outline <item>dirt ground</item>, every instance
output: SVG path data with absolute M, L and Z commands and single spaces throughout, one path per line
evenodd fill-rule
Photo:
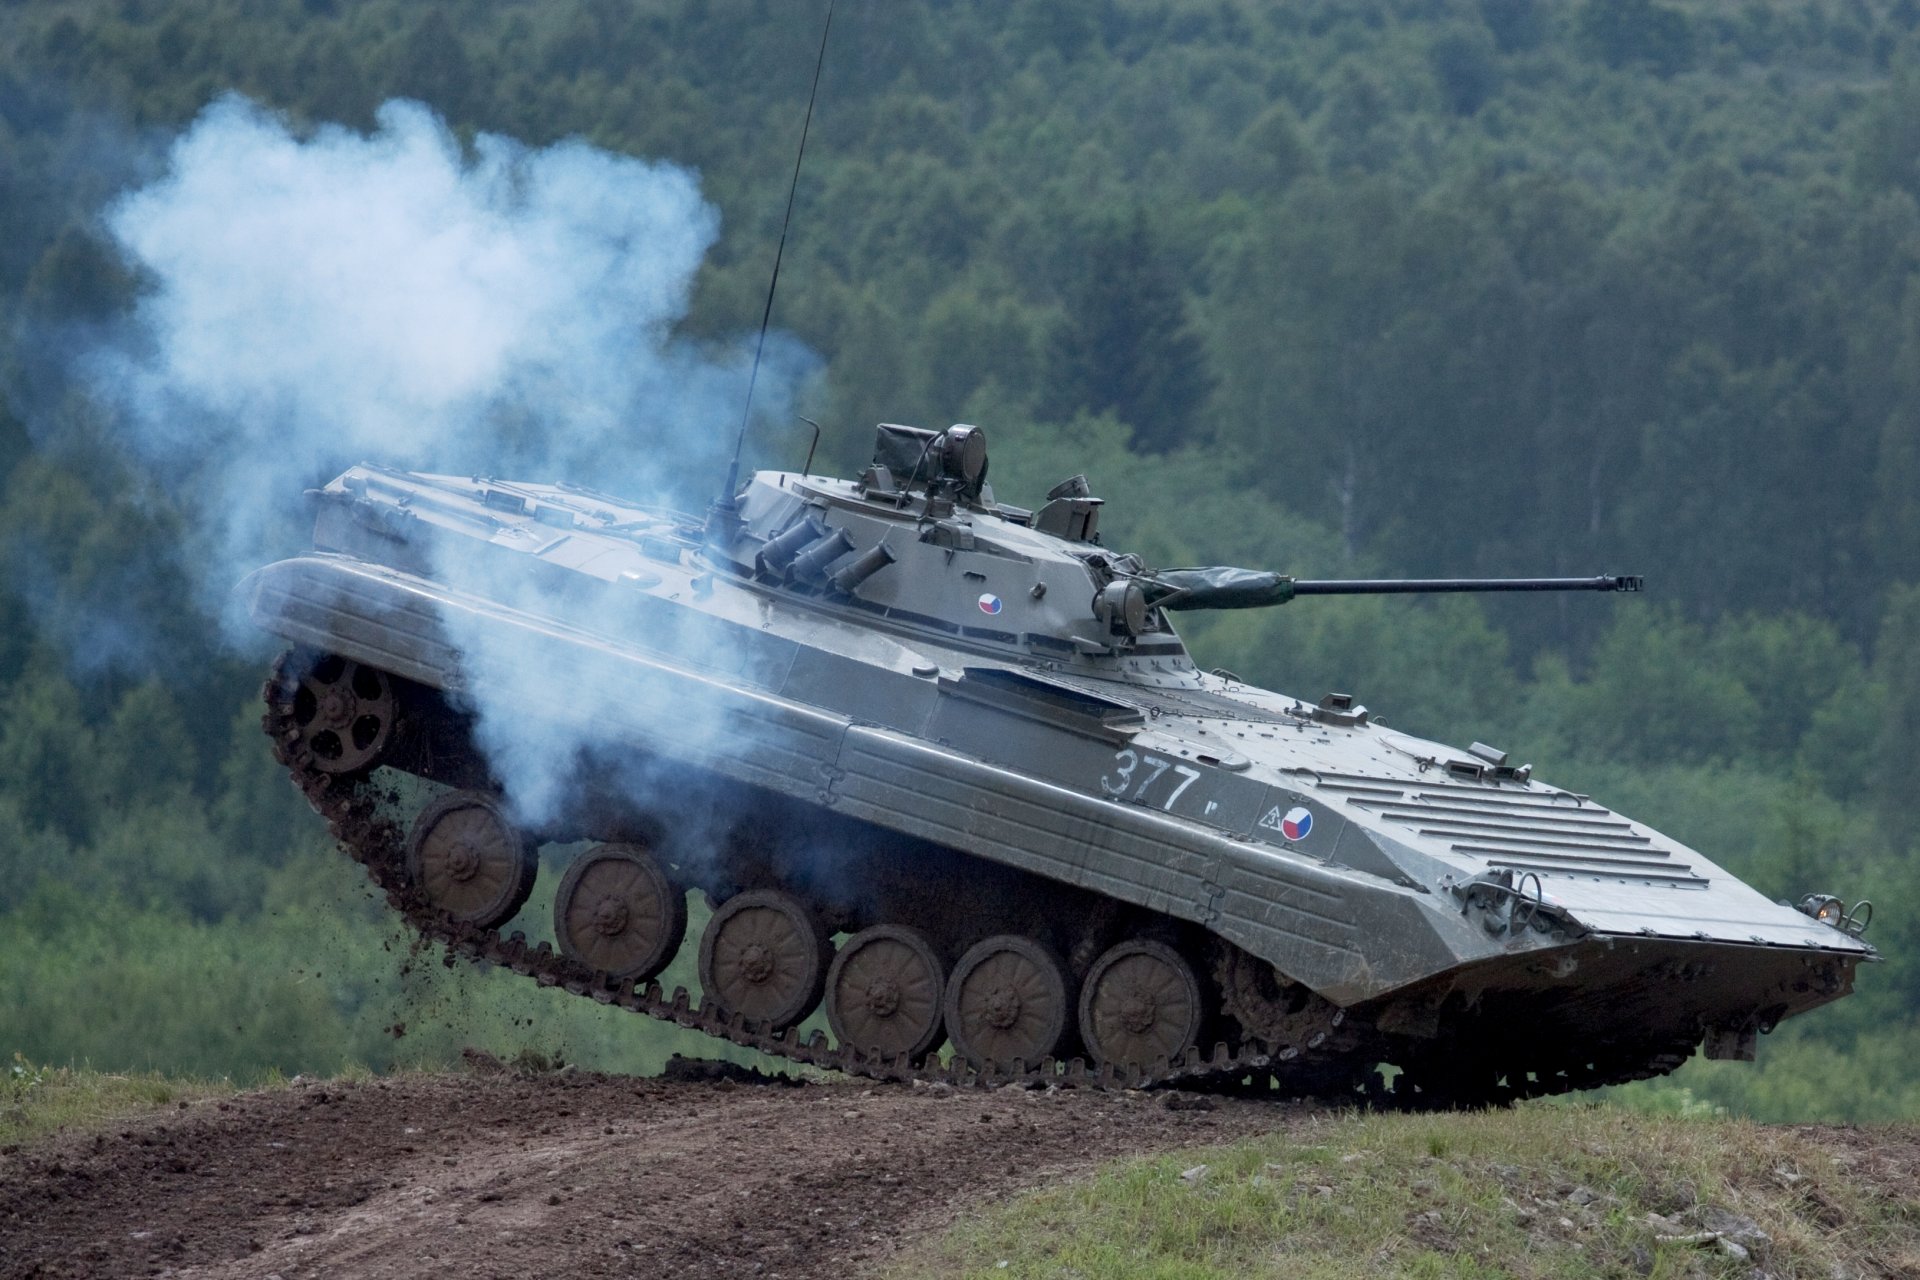
M 95 1137 L 59 1139 L 0 1157 L 0 1276 L 363 1277 L 678 1276 L 844 1277 L 881 1261 L 910 1237 L 941 1228 L 966 1208 L 1128 1154 L 1254 1135 L 1288 1123 L 1294 1111 L 1262 1104 L 1153 1096 L 832 1084 L 800 1085 L 483 1072 L 304 1085 L 169 1111 Z

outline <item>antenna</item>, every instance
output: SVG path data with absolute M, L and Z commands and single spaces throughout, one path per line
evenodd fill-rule
M 715 505 L 715 513 L 732 513 L 735 509 L 735 494 L 743 445 L 750 420 L 752 400 L 770 321 L 771 314 L 813 112 L 829 37 L 836 0 L 829 0 L 785 212 L 751 370 L 742 420 L 722 495 Z
M 811 475 L 811 466 L 821 433 L 821 425 L 816 421 L 801 414 L 799 420 L 808 424 L 813 428 L 812 442 L 802 469 L 802 475 Z

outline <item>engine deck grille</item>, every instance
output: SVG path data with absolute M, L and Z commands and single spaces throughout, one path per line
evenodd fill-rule
M 1346 791 L 1345 802 L 1424 836 L 1445 841 L 1454 853 L 1485 860 L 1489 867 L 1541 874 L 1703 887 L 1709 882 L 1662 845 L 1610 811 L 1572 793 L 1513 792 L 1499 795 L 1465 787 L 1396 788 L 1377 779 L 1326 777 L 1321 782 L 1325 789 Z

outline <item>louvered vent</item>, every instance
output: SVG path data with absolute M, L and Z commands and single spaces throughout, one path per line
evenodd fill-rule
M 1405 791 L 1376 779 L 1325 778 L 1322 788 L 1346 792 L 1346 802 L 1425 836 L 1446 841 L 1454 853 L 1485 860 L 1489 867 L 1567 876 L 1636 880 L 1653 883 L 1704 886 L 1708 881 L 1624 819 L 1593 803 L 1539 793 L 1493 794 L 1470 788 L 1436 787 Z

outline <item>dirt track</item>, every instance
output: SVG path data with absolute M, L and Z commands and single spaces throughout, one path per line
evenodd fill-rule
M 1175 1110 L 1164 1097 L 832 1085 L 692 1083 L 585 1076 L 526 1079 L 504 1074 L 399 1078 L 354 1085 L 308 1085 L 165 1113 L 95 1138 L 60 1140 L 0 1159 L 0 1277 L 173 1274 L 181 1277 L 670 1276 L 842 1277 L 884 1258 L 904 1239 L 942 1226 L 963 1208 L 1125 1154 L 1254 1134 L 1288 1122 L 1283 1108 L 1225 1101 L 1213 1110 Z

